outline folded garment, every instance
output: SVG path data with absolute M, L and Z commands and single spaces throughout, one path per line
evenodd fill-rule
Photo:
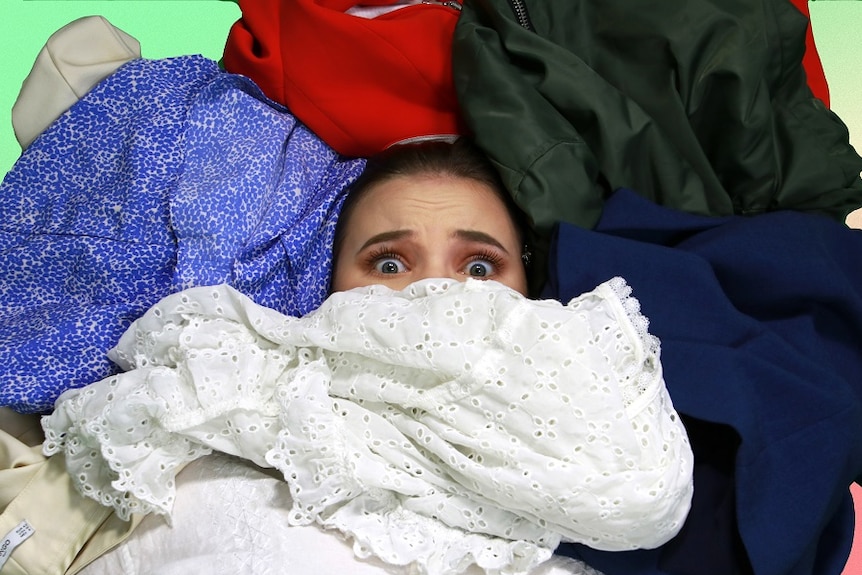
M 215 63 L 199 56 L 160 60 L 132 60 L 100 83 L 37 138 L 8 173 L 0 187 L 0 367 L 3 382 L 0 403 L 22 412 L 48 411 L 61 391 L 96 381 L 116 370 L 105 354 L 133 320 L 166 294 L 192 286 L 228 282 L 261 303 L 289 314 L 301 314 L 317 307 L 327 294 L 332 232 L 344 190 L 361 170 L 364 161 L 343 159 L 283 108 L 266 99 L 247 78 L 222 72 Z

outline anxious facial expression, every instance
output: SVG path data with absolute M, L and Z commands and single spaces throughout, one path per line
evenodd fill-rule
M 527 287 L 526 275 L 521 259 L 520 235 L 502 200 L 485 183 L 446 175 L 421 175 L 417 176 L 397 176 L 372 185 L 358 201 L 349 217 L 343 242 L 337 254 L 332 281 L 333 292 L 380 283 L 398 291 L 414 281 L 427 278 L 448 278 L 464 281 L 469 277 L 496 280 L 526 295 Z

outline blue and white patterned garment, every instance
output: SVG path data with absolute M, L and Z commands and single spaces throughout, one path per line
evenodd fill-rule
M 228 283 L 259 303 L 290 315 L 302 315 L 317 307 L 326 296 L 331 260 L 331 238 L 345 189 L 361 171 L 365 161 L 340 157 L 284 109 L 268 100 L 248 78 L 221 72 L 213 61 L 196 56 L 159 60 L 134 60 L 98 85 L 51 126 L 22 155 L 0 185 L 0 387 L 0 403 L 22 412 L 48 412 L 61 391 L 91 383 L 117 371 L 105 354 L 134 319 L 165 295 L 191 286 Z

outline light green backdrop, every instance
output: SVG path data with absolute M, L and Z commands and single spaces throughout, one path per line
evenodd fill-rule
M 92 15 L 103 15 L 114 25 L 140 41 L 143 58 L 160 58 L 190 54 L 201 54 L 214 60 L 221 59 L 229 28 L 240 17 L 240 10 L 234 2 L 214 0 L 0 0 L 0 175 L 5 175 L 20 154 L 20 148 L 15 139 L 11 124 L 11 109 L 24 79 L 29 72 L 38 53 L 52 33 L 77 18 Z
M 143 57 L 156 58 L 199 53 L 216 60 L 221 57 L 224 44 L 230 26 L 241 14 L 233 2 L 214 0 L 0 0 L 0 174 L 6 174 L 20 153 L 11 126 L 11 109 L 23 80 L 29 71 L 36 56 L 50 34 L 74 19 L 93 14 L 103 15 L 116 26 L 141 41 Z M 814 33 L 830 86 L 833 108 L 850 127 L 852 141 L 858 150 L 862 150 L 862 34 L 862 2 L 850 0 L 820 0 L 810 3 Z
M 812 26 L 818 50 L 820 54 L 830 91 L 831 107 L 850 127 L 851 142 L 858 152 L 862 153 L 862 33 L 862 2 L 852 0 L 822 1 L 809 2 Z

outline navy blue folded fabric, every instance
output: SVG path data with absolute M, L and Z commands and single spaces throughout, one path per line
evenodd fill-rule
M 792 212 L 775 212 L 752 217 L 701 217 L 660 207 L 625 189 L 613 194 L 595 231 L 561 224 L 554 239 L 550 276 L 544 295 L 565 301 L 616 274 L 627 279 L 661 345 L 665 379 L 675 406 L 690 426 L 696 462 L 694 507 L 681 535 L 659 549 L 612 554 L 572 545 L 563 546 L 558 552 L 577 556 L 609 575 L 752 573 L 759 575 L 827 575 L 841 573 L 853 536 L 853 511 L 848 486 L 862 474 L 862 233 L 823 217 Z M 723 558 L 723 563 L 711 563 L 710 557 Z
M 269 101 L 249 79 L 220 71 L 216 63 L 198 56 L 161 60 L 134 60 L 103 81 L 55 122 L 21 156 L 0 186 L 0 404 L 25 412 L 49 411 L 60 392 L 104 378 L 116 370 L 105 354 L 134 319 L 168 293 L 193 286 L 229 283 L 261 304 L 297 316 L 316 308 L 327 295 L 331 258 L 331 238 L 344 192 L 365 163 L 340 157 L 282 107 Z

